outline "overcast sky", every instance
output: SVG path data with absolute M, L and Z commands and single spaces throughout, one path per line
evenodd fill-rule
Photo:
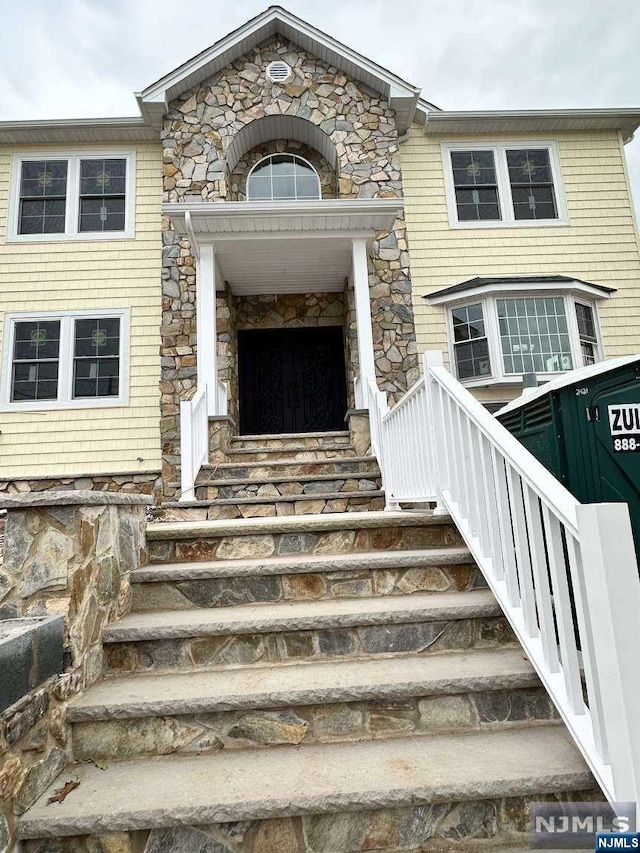
M 284 7 L 418 86 L 426 99 L 445 109 L 518 109 L 640 106 L 640 0 L 379 0 L 287 0 Z M 0 31 L 0 120 L 137 115 L 133 91 L 138 91 L 264 9 L 268 0 L 87 0 L 0 0 L 3 21 Z M 637 207 L 640 203 L 640 140 L 634 140 L 626 147 Z

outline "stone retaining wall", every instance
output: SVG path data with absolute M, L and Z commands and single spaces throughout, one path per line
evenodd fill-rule
M 91 490 L 106 492 L 150 495 L 159 493 L 161 489 L 160 471 L 147 473 L 97 474 L 85 474 L 76 476 L 62 477 L 0 479 L 0 497 L 46 491 Z
M 65 620 L 65 669 L 0 715 L 0 853 L 13 850 L 16 816 L 25 811 L 64 769 L 69 757 L 65 713 L 68 700 L 95 682 L 102 674 L 102 631 L 105 626 L 128 611 L 131 597 L 129 573 L 147 561 L 145 535 L 147 498 L 138 495 L 64 491 L 0 498 L 0 510 L 7 509 L 4 557 L 0 570 L 0 620 L 19 616 L 62 615 Z

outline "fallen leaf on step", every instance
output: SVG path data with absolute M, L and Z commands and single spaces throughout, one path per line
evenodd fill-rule
M 68 780 L 62 787 L 55 790 L 52 796 L 48 799 L 47 804 L 56 803 L 56 802 L 60 804 L 64 801 L 68 794 L 80 785 L 80 780 Z

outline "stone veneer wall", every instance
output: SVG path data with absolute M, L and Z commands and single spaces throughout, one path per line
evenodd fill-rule
M 382 97 L 295 45 L 278 38 L 258 46 L 170 105 L 162 133 L 165 201 L 175 202 L 199 200 L 211 202 L 241 198 L 241 176 L 250 164 L 248 155 L 232 176 L 227 175 L 226 152 L 238 132 L 251 122 L 280 113 L 310 121 L 327 134 L 336 149 L 338 198 L 402 198 L 402 180 L 394 113 Z M 162 404 L 163 478 L 166 484 L 178 481 L 180 444 L 178 418 L 180 400 L 190 397 L 195 391 L 195 271 L 188 240 L 176 234 L 170 221 L 164 218 L 162 361 Z M 398 218 L 391 232 L 377 235 L 370 263 L 370 283 L 376 369 L 379 386 L 395 401 L 420 376 L 412 306 L 408 247 L 404 218 Z M 293 68 L 293 79 L 285 85 L 273 84 L 264 77 L 267 63 L 282 58 Z
M 96 681 L 103 673 L 102 628 L 129 611 L 131 595 L 129 579 L 130 571 L 147 562 L 145 531 L 147 498 L 137 495 L 120 495 L 81 491 L 17 496 L 0 500 L 0 509 L 8 509 L 3 559 L 0 565 L 0 619 L 24 616 L 63 615 L 65 620 L 65 671 L 45 682 L 0 715 L 0 851 L 13 851 L 16 816 L 24 812 L 63 770 L 69 758 L 67 727 L 65 717 L 67 702 Z

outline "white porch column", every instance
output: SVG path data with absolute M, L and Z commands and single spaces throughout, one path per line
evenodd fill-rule
M 356 384 L 356 407 L 362 409 L 367 408 L 367 382 L 370 377 L 375 379 L 375 369 L 369 287 L 367 259 L 368 257 L 367 242 L 365 238 L 352 239 L 352 277 L 356 315 L 359 362 L 359 374 Z
M 198 388 L 207 386 L 208 416 L 217 415 L 217 351 L 216 294 L 216 273 L 214 245 L 200 244 L 196 276 L 197 357 L 197 380 Z

